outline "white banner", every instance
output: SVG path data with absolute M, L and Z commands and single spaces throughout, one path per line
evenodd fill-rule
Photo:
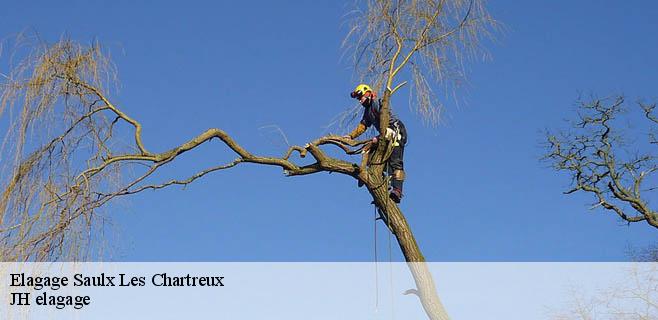
M 286 319 L 427 319 L 417 296 L 403 292 L 416 286 L 405 263 L 100 263 L 0 263 L 0 319 Z M 646 300 L 653 301 L 653 310 L 649 304 L 649 315 L 657 315 L 658 264 L 604 263 L 429 263 L 439 295 L 452 319 L 551 319 L 557 314 L 570 313 L 578 301 L 594 301 L 607 292 L 622 292 L 622 288 L 642 292 L 642 287 L 632 288 L 633 279 L 654 285 L 654 292 L 645 290 Z M 640 299 L 623 301 L 628 310 L 645 307 Z M 596 308 L 610 306 L 615 297 L 611 297 L 607 304 Z

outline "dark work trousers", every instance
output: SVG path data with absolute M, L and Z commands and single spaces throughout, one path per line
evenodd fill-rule
M 401 136 L 401 138 L 399 142 L 399 146 L 394 147 L 388 161 L 388 168 L 387 172 L 392 178 L 394 170 L 404 170 L 403 158 L 404 154 L 404 148 L 407 142 L 407 132 L 405 126 L 399 119 L 390 127 L 394 130 L 398 131 Z M 402 180 L 391 179 L 391 186 L 401 191 L 403 182 Z

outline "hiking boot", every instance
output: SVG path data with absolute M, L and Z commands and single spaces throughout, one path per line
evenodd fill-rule
M 400 203 L 403 196 L 401 190 L 397 188 L 393 188 L 390 193 L 389 197 L 396 203 Z

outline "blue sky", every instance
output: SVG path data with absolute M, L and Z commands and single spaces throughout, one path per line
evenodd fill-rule
M 492 1 L 487 7 L 504 26 L 496 41 L 485 44 L 492 59 L 467 65 L 468 84 L 457 92 L 461 103 L 445 97 L 446 115 L 440 128 L 427 128 L 409 110 L 405 90 L 393 102 L 396 113 L 406 122 L 410 137 L 405 159 L 408 177 L 403 208 L 426 257 L 433 261 L 594 261 L 625 260 L 627 246 L 645 246 L 656 242 L 656 230 L 643 224 L 625 225 L 609 213 L 587 210 L 592 199 L 585 195 L 564 196 L 561 192 L 568 187 L 568 177 L 553 173 L 540 161 L 542 130 L 558 126 L 574 112 L 574 102 L 581 93 L 605 96 L 624 92 L 632 102 L 638 98 L 656 101 L 658 39 L 657 4 L 646 2 L 544 1 Z M 163 150 L 181 143 L 210 127 L 221 127 L 254 153 L 280 155 L 286 146 L 260 127 L 275 124 L 284 130 L 291 143 L 302 144 L 325 133 L 324 127 L 332 117 L 354 103 L 347 96 L 355 84 L 349 62 L 341 59 L 340 45 L 346 30 L 340 24 L 352 1 L 198 2 L 68 1 L 67 5 L 47 1 L 13 2 L 6 4 L 0 14 L 0 32 L 4 38 L 28 28 L 37 31 L 44 40 L 54 41 L 64 34 L 82 42 L 98 39 L 109 49 L 118 68 L 121 87 L 113 96 L 115 102 L 144 125 L 144 142 L 153 150 Z M 286 179 L 280 169 L 247 165 L 206 177 L 183 189 L 177 187 L 142 194 L 111 208 L 116 234 L 106 240 L 115 246 L 106 259 L 125 261 L 371 261 L 373 257 L 373 211 L 367 191 L 355 188 L 356 181 L 337 175 L 322 174 Z M 234 158 L 220 143 L 210 143 L 188 154 L 162 172 L 160 178 L 183 177 L 203 168 Z M 381 224 L 378 229 L 380 257 L 388 258 L 388 239 Z M 402 259 L 394 243 L 392 260 Z

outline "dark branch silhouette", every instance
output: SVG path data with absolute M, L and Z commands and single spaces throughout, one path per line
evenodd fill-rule
M 601 99 L 579 103 L 578 118 L 572 125 L 571 132 L 558 135 L 550 133 L 547 138 L 548 152 L 543 159 L 550 162 L 555 170 L 566 173 L 571 177 L 572 187 L 564 193 L 584 192 L 594 195 L 595 202 L 592 208 L 601 207 L 616 214 L 620 218 L 628 223 L 644 222 L 658 229 L 658 214 L 650 207 L 647 199 L 654 186 L 646 185 L 658 167 L 652 148 L 639 148 L 629 151 L 629 140 L 625 135 L 618 119 L 624 110 L 624 98 L 620 96 L 615 98 Z M 658 123 L 654 114 L 655 104 L 639 103 L 649 126 L 653 131 Z M 648 131 L 646 141 L 650 145 L 656 143 L 653 133 Z

